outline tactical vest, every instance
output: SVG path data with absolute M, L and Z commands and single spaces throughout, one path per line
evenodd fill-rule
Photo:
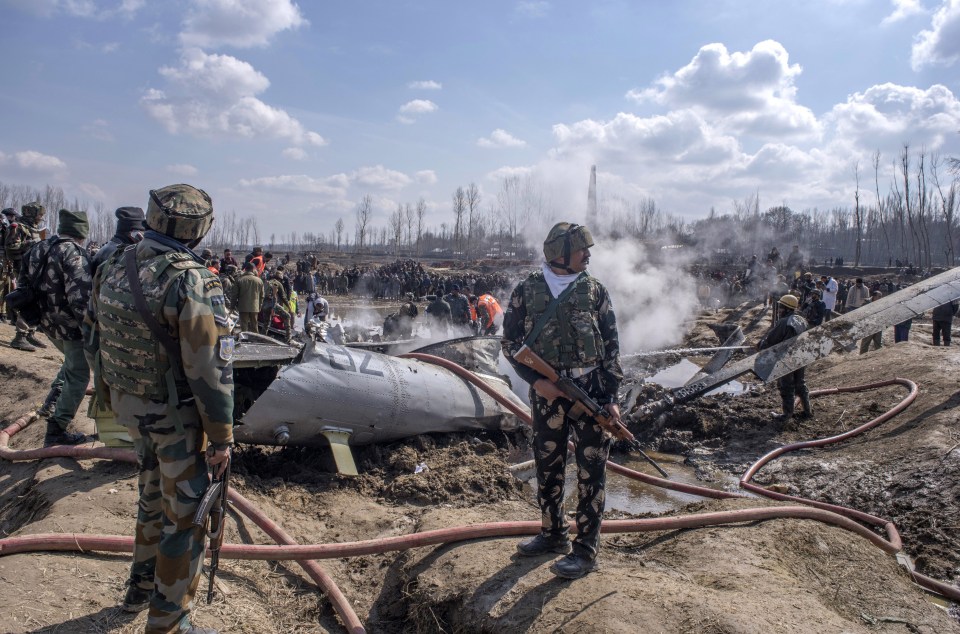
M 16 262 L 19 261 L 26 252 L 31 247 L 42 239 L 40 232 L 37 228 L 27 222 L 21 220 L 20 222 L 11 224 L 7 229 L 4 236 L 4 247 L 5 257 Z
M 123 392 L 159 401 L 166 401 L 171 397 L 168 376 L 172 368 L 166 352 L 151 332 L 136 308 L 126 275 L 126 268 L 119 249 L 111 261 L 100 288 L 98 320 L 100 331 L 100 358 L 102 375 L 107 384 Z M 203 265 L 193 260 L 188 254 L 170 252 L 154 258 L 140 268 L 140 280 L 148 308 L 162 324 L 161 311 L 164 300 L 173 283 L 189 269 L 204 269 Z
M 603 358 L 605 348 L 599 329 L 596 307 L 599 296 L 597 281 L 590 276 L 583 276 L 576 281 L 574 290 L 558 307 L 554 316 L 548 320 L 536 341 L 531 344 L 531 349 L 556 369 L 566 369 L 599 365 Z M 526 333 L 530 332 L 553 299 L 546 281 L 542 272 L 535 272 L 522 284 L 526 314 L 524 329 Z

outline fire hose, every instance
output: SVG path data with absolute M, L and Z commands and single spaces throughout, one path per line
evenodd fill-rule
M 812 392 L 811 396 L 863 390 L 897 384 L 911 387 L 910 395 L 888 413 L 840 436 L 790 445 L 769 453 L 749 469 L 741 480 L 741 486 L 761 495 L 800 502 L 805 506 L 764 507 L 672 517 L 635 520 L 609 520 L 602 523 L 603 533 L 662 531 L 783 518 L 813 519 L 840 527 L 859 535 L 891 555 L 903 548 L 894 523 L 855 510 L 775 493 L 748 481 L 768 461 L 788 451 L 838 442 L 878 425 L 906 408 L 917 396 L 916 384 L 903 378 L 876 384 Z M 341 619 L 353 634 L 365 631 L 362 624 L 335 582 L 312 560 L 366 555 L 479 538 L 535 534 L 541 529 L 539 522 L 505 522 L 471 525 L 357 542 L 295 546 L 294 540 L 238 493 L 231 491 L 231 503 L 280 545 L 224 544 L 221 557 L 243 559 L 296 560 L 327 594 Z M 133 541 L 131 537 L 69 534 L 44 534 L 0 539 L 0 555 L 38 551 L 83 551 L 132 552 Z M 0 457 L 10 460 L 31 460 L 58 456 L 104 458 L 135 462 L 133 451 L 86 447 L 53 447 L 35 450 L 16 451 L 8 447 L 9 438 L 37 418 L 32 411 L 0 432 Z M 609 462 L 611 470 L 647 483 L 697 495 L 716 498 L 745 497 L 738 494 L 674 482 L 641 473 Z M 529 414 L 473 374 L 456 364 L 429 355 L 411 354 L 407 356 L 447 367 L 493 397 L 521 419 L 530 422 Z M 909 570 L 917 584 L 960 602 L 960 589 Z M 885 528 L 889 538 L 885 539 L 851 518 Z

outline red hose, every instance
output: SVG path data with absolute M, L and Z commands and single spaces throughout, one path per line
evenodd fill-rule
M 740 486 L 745 489 L 781 501 L 798 502 L 883 528 L 888 537 L 886 541 L 868 530 L 870 541 L 888 553 L 896 553 L 902 550 L 902 541 L 895 524 L 889 521 L 854 509 L 774 492 L 749 482 L 753 476 L 764 464 L 785 453 L 803 448 L 820 447 L 845 440 L 868 430 L 888 420 L 901 412 L 915 400 L 919 390 L 915 383 L 906 379 L 898 378 L 869 384 L 818 390 L 810 393 L 811 397 L 840 393 L 861 391 L 899 384 L 909 388 L 910 392 L 899 404 L 884 414 L 846 433 L 823 439 L 795 443 L 777 449 L 764 456 L 748 470 L 740 480 Z M 409 353 L 401 356 L 412 358 L 435 364 L 450 370 L 490 395 L 529 425 L 532 421 L 529 413 L 504 397 L 474 374 L 454 363 L 442 358 L 420 353 Z M 607 465 L 610 470 L 652 485 L 711 498 L 745 497 L 739 494 L 679 483 L 635 471 L 609 461 Z M 920 585 L 960 602 L 960 589 L 928 577 L 908 568 L 915 581 Z
M 285 560 L 324 559 L 354 557 L 476 539 L 538 534 L 542 525 L 534 520 L 475 524 L 354 542 L 300 545 L 293 543 L 286 545 L 223 545 L 220 552 L 223 558 L 251 560 Z M 637 532 L 656 532 L 789 518 L 815 520 L 837 526 L 858 534 L 890 553 L 895 552 L 885 540 L 858 523 L 841 515 L 805 506 L 772 506 L 667 517 L 603 521 L 600 531 L 606 534 Z M 133 545 L 132 537 L 53 533 L 0 539 L 0 556 L 40 550 L 53 551 L 74 551 L 93 550 L 105 552 L 131 552 Z
M 137 456 L 133 450 L 115 448 L 80 446 L 53 446 L 41 449 L 27 450 L 12 450 L 8 445 L 10 437 L 23 429 L 38 418 L 35 412 L 29 412 L 0 432 L 0 457 L 13 461 L 19 461 L 58 457 L 89 458 L 103 458 L 126 462 L 137 463 Z M 306 560 L 297 562 L 329 598 L 335 610 L 352 634 L 362 634 L 365 630 L 358 616 L 333 579 L 315 562 Z M 231 488 L 228 499 L 246 516 L 278 543 L 287 545 L 296 543 L 284 530 L 235 490 Z M 133 540 L 127 537 L 93 536 L 74 537 L 72 543 L 76 544 L 76 550 L 100 550 L 99 546 L 113 546 L 104 549 L 110 552 L 132 552 Z M 88 537 L 92 539 L 91 545 L 85 545 Z
M 457 527 L 394 537 L 338 544 L 296 545 L 293 539 L 236 492 L 232 492 L 231 501 L 269 535 L 283 546 L 248 545 L 224 545 L 220 555 L 229 558 L 282 560 L 296 559 L 326 592 L 343 620 L 351 631 L 358 634 L 364 629 L 346 599 L 321 568 L 316 576 L 306 564 L 317 564 L 301 560 L 357 556 L 486 537 L 533 534 L 540 531 L 539 522 L 503 522 Z M 607 520 L 602 525 L 603 533 L 657 531 L 782 518 L 806 518 L 828 523 L 856 533 L 888 553 L 900 552 L 900 539 L 892 523 L 858 511 L 797 498 L 803 504 L 830 507 L 826 509 L 806 506 L 768 507 L 673 517 L 632 520 Z M 0 555 L 37 550 L 101 550 L 111 552 L 131 552 L 133 539 L 128 537 L 118 537 L 60 534 L 17 537 L 0 540 Z M 519 417 L 529 423 L 529 414 L 491 388 L 478 377 L 455 364 L 430 355 L 412 353 L 405 356 L 442 365 L 462 376 L 493 397 Z M 611 470 L 648 483 L 708 497 L 743 497 L 737 494 L 691 485 L 682 485 L 608 462 Z M 911 396 L 880 420 L 875 420 L 854 431 L 859 433 L 886 420 L 906 407 L 917 396 L 915 383 L 898 380 L 878 384 L 812 392 L 813 396 L 901 383 L 912 385 Z M 913 572 L 916 582 L 955 600 L 960 600 L 960 589 Z M 7 439 L 30 422 L 18 426 L 19 421 L 0 433 L 0 457 L 5 457 Z M 752 466 L 741 482 L 744 487 L 772 497 L 779 495 L 746 482 L 763 464 Z M 890 538 L 885 539 L 849 518 L 851 515 L 868 523 L 885 526 Z M 818 446 L 850 437 L 853 432 L 808 444 L 798 443 L 789 447 Z M 761 458 L 765 462 L 787 451 L 786 447 Z M 94 448 L 59 448 L 87 450 L 77 452 L 76 457 L 85 457 Z M 341 612 L 340 602 L 344 603 L 353 619 Z
M 855 519 L 884 529 L 889 538 L 883 542 L 890 547 L 880 546 L 889 552 L 895 553 L 902 550 L 902 541 L 895 525 L 891 521 L 868 514 L 858 510 L 791 495 L 782 494 L 752 483 L 752 479 L 757 472 L 770 461 L 786 453 L 802 449 L 823 447 L 843 441 L 863 433 L 887 421 L 907 408 L 917 397 L 919 393 L 918 386 L 911 380 L 898 378 L 873 383 L 812 391 L 809 397 L 864 391 L 895 385 L 907 386 L 909 393 L 896 406 L 883 414 L 859 426 L 844 433 L 826 438 L 797 442 L 772 450 L 755 462 L 740 479 L 740 487 L 755 493 L 775 500 L 802 503 Z M 955 601 L 960 601 L 960 589 L 927 576 L 908 568 L 915 582 L 922 586 L 948 597 Z

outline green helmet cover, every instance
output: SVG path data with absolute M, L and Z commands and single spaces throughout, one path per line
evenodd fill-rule
M 208 232 L 213 223 L 213 213 L 212 200 L 206 192 L 186 184 L 178 184 L 151 191 L 146 217 L 146 223 L 149 228 L 181 241 L 187 242 L 200 239 Z
M 588 248 L 594 245 L 592 235 L 586 226 L 565 222 L 559 222 L 553 226 L 543 244 L 543 252 L 547 262 L 553 262 L 562 258 L 565 266 L 569 265 L 571 254 L 581 249 Z

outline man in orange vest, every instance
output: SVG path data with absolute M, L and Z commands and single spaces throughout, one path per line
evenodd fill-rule
M 480 333 L 486 335 L 495 335 L 500 328 L 503 322 L 503 318 L 504 314 L 502 308 L 496 299 L 491 294 L 487 294 L 481 295 L 477 301 L 477 315 L 480 321 Z

